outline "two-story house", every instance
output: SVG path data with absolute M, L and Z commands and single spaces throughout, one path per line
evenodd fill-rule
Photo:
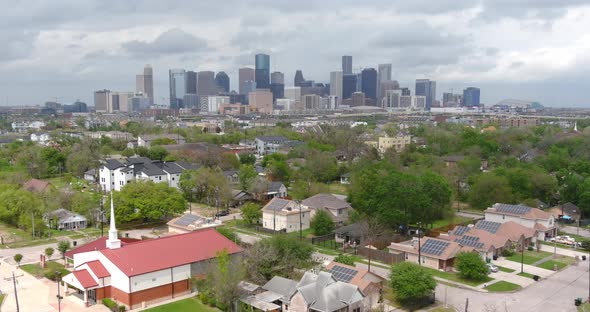
M 485 210 L 485 220 L 494 222 L 503 223 L 511 221 L 536 230 L 538 231 L 537 239 L 542 240 L 556 236 L 556 229 L 555 218 L 552 214 L 539 209 L 521 205 L 516 205 L 497 203 Z
M 278 152 L 281 147 L 288 142 L 287 138 L 283 136 L 260 136 L 255 139 L 256 149 L 257 154 L 263 156 L 263 155 L 272 154 Z
M 340 197 L 336 195 L 324 193 L 320 193 L 303 200 L 301 203 L 303 207 L 310 209 L 312 218 L 320 210 L 325 210 L 332 219 L 336 225 L 343 225 L 348 219 L 349 212 L 352 208 L 349 203 L 344 200 L 344 196 Z
M 310 226 L 310 210 L 298 204 L 294 201 L 285 199 L 275 198 L 262 208 L 263 216 L 263 228 L 275 231 L 284 231 L 288 233 L 308 229 Z

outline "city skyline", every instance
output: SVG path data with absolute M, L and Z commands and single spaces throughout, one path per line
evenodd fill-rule
M 296 69 L 301 69 L 306 79 L 329 84 L 331 72 L 342 70 L 342 56 L 351 55 L 353 72 L 361 72 L 361 68 L 378 68 L 379 64 L 392 64 L 391 75 L 401 86 L 413 89 L 416 79 L 430 79 L 437 82 L 437 100 L 452 88 L 456 94 L 468 87 L 481 88 L 481 102 L 490 105 L 507 98 L 537 101 L 550 106 L 590 106 L 590 102 L 579 90 L 589 83 L 585 73 L 590 69 L 590 38 L 582 32 L 590 23 L 583 15 L 590 14 L 590 6 L 578 1 L 564 1 L 549 3 L 519 2 L 507 7 L 500 1 L 456 1 L 433 4 L 417 1 L 356 3 L 347 1 L 281 3 L 260 1 L 250 3 L 208 4 L 176 2 L 162 3 L 147 2 L 110 4 L 99 2 L 72 3 L 57 1 L 51 5 L 37 4 L 9 6 L 3 13 L 5 26 L 0 36 L 6 47 L 0 54 L 0 105 L 40 105 L 47 101 L 71 103 L 79 99 L 91 105 L 94 91 L 104 89 L 123 91 L 135 91 L 136 76 L 149 63 L 153 69 L 154 102 L 162 104 L 169 93 L 168 70 L 178 68 L 194 71 L 225 71 L 230 79 L 230 90 L 238 90 L 238 69 L 246 66 L 254 68 L 254 55 L 260 53 L 271 55 L 269 72 L 281 71 L 285 76 L 285 87 L 291 86 Z M 71 12 L 66 18 L 54 13 L 61 10 Z M 239 16 L 228 17 L 230 12 L 240 12 Z M 98 16 L 109 15 L 109 23 Z

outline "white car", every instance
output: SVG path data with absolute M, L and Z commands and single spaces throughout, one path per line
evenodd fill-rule
M 499 271 L 498 267 L 490 263 L 487 263 L 486 266 L 488 267 L 489 271 L 495 273 Z

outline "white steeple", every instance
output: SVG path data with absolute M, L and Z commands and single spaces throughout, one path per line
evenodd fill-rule
M 111 204 L 110 219 L 109 236 L 107 241 L 106 242 L 106 247 L 109 249 L 116 249 L 121 247 L 121 242 L 118 238 L 118 234 L 115 223 L 115 213 L 113 201 L 113 192 L 111 192 Z
M 577 121 L 575 121 L 574 126 L 573 132 L 574 130 L 574 132 L 578 132 L 577 123 Z

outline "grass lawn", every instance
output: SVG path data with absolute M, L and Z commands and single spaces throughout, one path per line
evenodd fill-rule
M 530 278 L 532 279 L 534 275 L 526 272 L 522 272 L 524 273 L 518 273 L 517 275 L 525 277 Z
M 453 308 L 447 307 L 438 307 L 428 311 L 431 312 L 456 312 L 457 310 Z
M 542 259 L 552 255 L 552 253 L 541 251 L 540 252 L 534 251 L 530 251 L 526 250 L 524 253 L 524 261 L 523 259 L 524 264 L 532 264 Z M 521 262 L 521 258 L 522 256 L 520 252 L 516 252 L 515 254 L 509 257 L 506 257 L 507 260 L 509 260 L 520 263 Z
M 586 253 L 590 253 L 590 251 L 588 251 L 580 247 L 579 247 L 575 249 L 574 248 L 573 246 L 560 243 L 558 243 L 547 241 L 542 241 L 541 244 L 546 245 L 552 247 L 556 246 L 556 247 L 564 249 L 570 249 L 575 250 L 579 252 Z M 577 243 L 578 242 L 580 241 L 576 239 Z
M 60 260 L 55 261 L 46 261 L 46 268 L 42 269 L 38 263 L 34 264 L 30 264 L 22 265 L 21 268 L 24 271 L 38 278 L 43 277 L 46 273 L 58 271 L 62 271 L 62 277 L 70 272 L 64 268 L 66 267 L 62 264 Z
M 578 312 L 590 312 L 590 303 L 584 303 L 578 307 Z
M 344 195 L 348 195 L 348 185 L 337 183 L 336 183 L 327 184 L 330 193 Z
M 430 272 L 435 276 L 441 278 L 456 282 L 472 286 L 476 286 L 489 282 L 493 280 L 493 278 L 487 277 L 483 280 L 479 281 L 473 281 L 464 279 L 460 277 L 457 273 L 451 272 L 445 272 L 429 268 L 423 267 Z
M 0 294 L 0 308 L 6 296 L 6 294 L 2 294 L 4 293 Z
M 484 288 L 491 292 L 505 292 L 517 290 L 521 288 L 521 286 L 509 282 L 503 281 L 499 281 Z
M 447 226 L 451 224 L 457 224 L 472 220 L 471 218 L 462 217 L 458 216 L 452 216 L 454 217 L 435 221 L 432 225 L 433 230 L 434 229 L 441 228 Z
M 499 270 L 500 271 L 510 273 L 514 272 L 515 270 L 508 268 L 500 266 L 496 266 Z
M 558 269 L 559 270 L 567 266 L 567 264 L 565 263 L 553 260 L 548 260 L 550 261 L 547 261 L 538 265 L 537 266 L 537 267 L 549 270 L 554 270 L 554 266 L 557 265 Z
M 185 299 L 181 300 L 167 304 L 152 308 L 144 310 L 144 312 L 191 312 L 195 311 L 204 312 L 219 312 L 220 310 L 203 304 L 202 302 L 195 297 Z

